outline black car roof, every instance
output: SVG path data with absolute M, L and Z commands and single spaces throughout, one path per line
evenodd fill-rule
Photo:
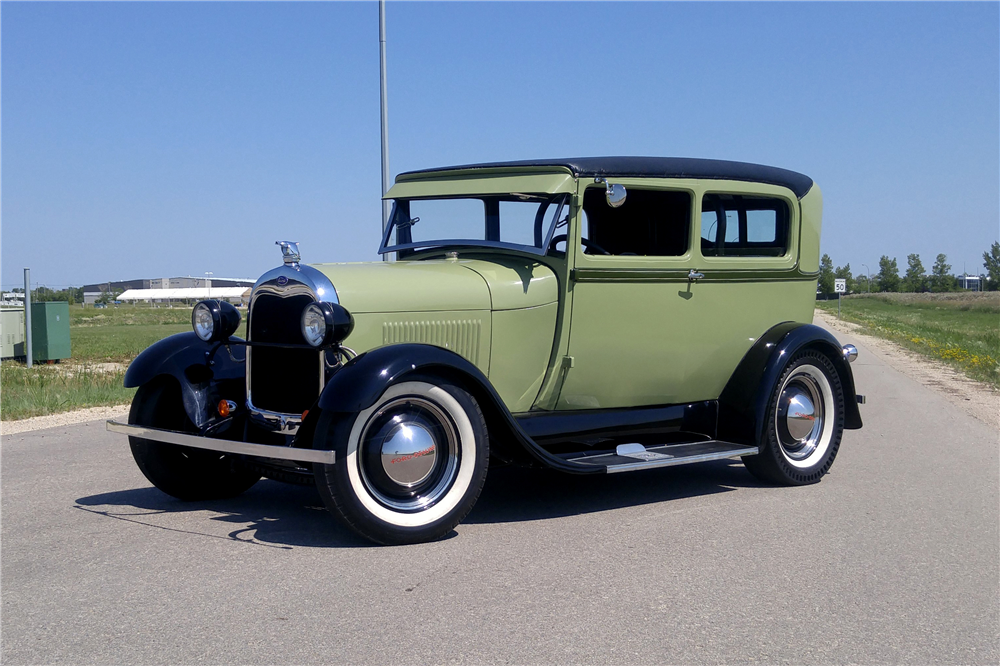
M 646 177 L 730 180 L 764 183 L 788 187 L 799 199 L 812 188 L 813 180 L 809 177 L 793 171 L 769 166 L 734 161 L 687 158 L 612 156 L 497 162 L 472 164 L 404 172 L 400 177 L 449 171 L 527 167 L 559 167 L 568 169 L 577 177 Z

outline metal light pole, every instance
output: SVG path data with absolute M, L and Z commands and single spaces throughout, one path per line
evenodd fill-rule
M 25 316 L 25 334 L 26 364 L 27 368 L 31 368 L 33 363 L 32 354 L 32 335 L 31 312 L 30 272 L 30 268 L 24 268 L 24 284 L 25 294 L 24 298 Z
M 381 143 L 382 195 L 386 193 L 390 187 L 388 137 L 387 98 L 386 63 L 385 6 L 385 0 L 379 0 L 379 37 L 380 59 L 380 99 L 381 121 Z M 382 200 L 382 235 L 384 235 L 389 223 L 390 205 L 388 201 Z M 387 253 L 382 256 L 384 261 L 390 261 L 390 255 Z
M 866 269 L 867 281 L 867 291 L 870 295 L 870 271 L 865 263 L 861 265 Z

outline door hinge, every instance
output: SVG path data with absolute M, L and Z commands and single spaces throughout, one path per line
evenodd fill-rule
M 574 367 L 574 357 L 568 355 L 563 357 L 562 362 L 562 368 L 567 370 Z

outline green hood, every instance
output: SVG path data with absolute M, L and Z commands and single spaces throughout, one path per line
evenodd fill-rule
M 554 302 L 558 299 L 556 279 L 551 269 L 526 259 L 493 256 L 489 260 L 472 258 L 455 260 L 437 260 L 327 264 L 311 265 L 326 275 L 334 285 L 340 304 L 355 314 L 374 313 L 520 309 Z
M 316 264 L 312 266 L 322 272 L 331 280 L 337 293 L 340 304 L 354 314 L 429 311 L 490 310 L 490 295 L 487 285 L 479 275 L 456 262 L 442 260 L 413 262 L 375 262 L 340 264 Z

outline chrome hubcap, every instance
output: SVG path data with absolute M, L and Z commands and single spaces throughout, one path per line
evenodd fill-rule
M 800 392 L 796 389 L 789 389 L 788 393 L 786 410 L 786 426 L 791 437 L 799 442 L 808 438 L 814 427 L 815 421 L 815 409 L 811 400 L 804 392 Z
M 778 400 L 776 425 L 778 439 L 784 455 L 792 461 L 803 461 L 815 453 L 822 440 L 824 433 L 824 426 L 823 393 L 816 379 L 804 368 L 788 378 Z
M 382 445 L 381 454 L 381 462 L 386 475 L 401 486 L 412 487 L 427 479 L 433 471 L 437 455 L 437 447 L 431 434 L 421 425 L 404 423 L 395 426 L 386 437 Z
M 434 402 L 418 396 L 406 396 L 390 401 L 372 415 L 361 434 L 358 464 L 361 479 L 369 494 L 382 505 L 398 511 L 411 512 L 424 510 L 438 501 L 445 495 L 455 480 L 459 462 L 459 442 L 457 430 L 452 420 L 442 408 Z

